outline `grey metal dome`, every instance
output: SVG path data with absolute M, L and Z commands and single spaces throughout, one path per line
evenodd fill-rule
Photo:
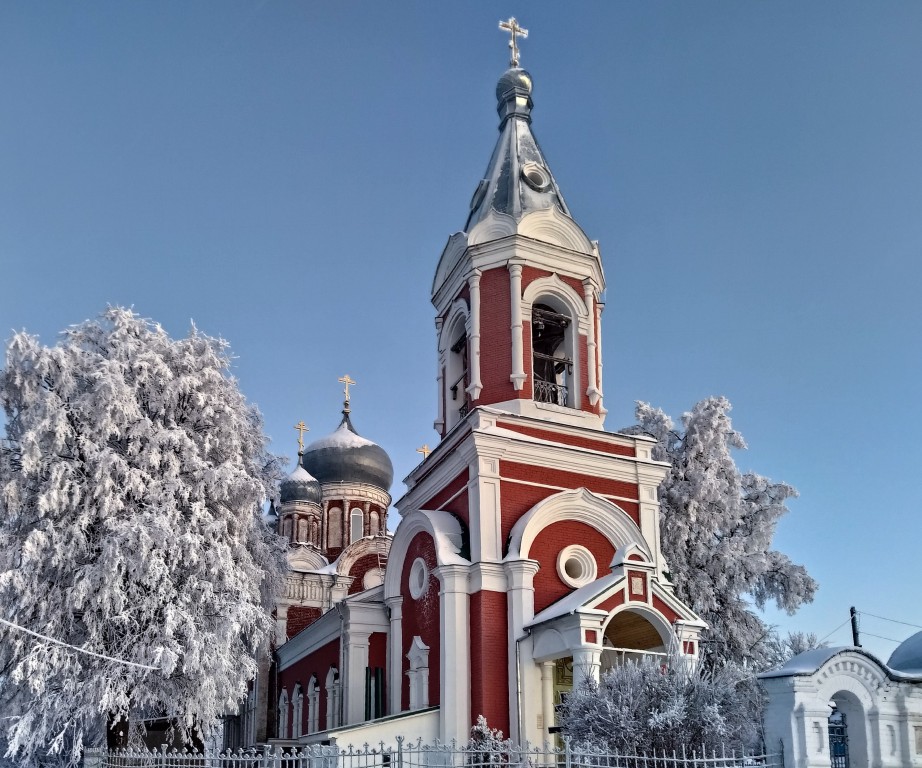
M 895 671 L 911 675 L 922 675 L 922 630 L 907 639 L 894 650 L 888 661 L 888 666 Z
M 322 493 L 320 484 L 317 479 L 313 476 L 300 465 L 280 484 L 280 501 L 283 503 L 295 501 L 311 502 L 320 505 L 322 500 Z
M 530 95 L 532 90 L 532 78 L 529 72 L 518 67 L 514 67 L 509 69 L 502 75 L 497 84 L 496 91 L 496 97 L 498 102 L 502 102 L 507 93 L 515 89 Z
M 301 461 L 302 466 L 322 484 L 335 483 L 362 483 L 372 485 L 388 492 L 393 481 L 393 465 L 386 452 L 377 444 L 358 435 L 351 422 L 348 410 L 344 410 L 342 422 L 333 433 L 314 442 L 305 448 Z

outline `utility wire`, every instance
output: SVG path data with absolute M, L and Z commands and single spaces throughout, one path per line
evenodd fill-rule
M 870 613 L 863 611 L 859 611 L 859 614 L 903 625 L 920 629 L 922 629 L 922 625 L 913 624 L 911 623 L 880 616 Z
M 896 643 L 900 643 L 903 641 L 874 634 L 866 631 L 862 631 L 862 635 L 868 636 Z
M 834 629 L 818 641 L 820 643 L 824 642 L 827 639 L 832 635 L 851 621 L 850 617 L 844 621 Z
M 119 663 L 125 665 L 150 670 L 159 670 L 159 667 L 141 664 L 93 652 L 64 642 L 48 636 L 40 634 L 21 626 L 0 618 L 0 623 L 35 637 L 73 650 L 87 655 L 102 659 Z

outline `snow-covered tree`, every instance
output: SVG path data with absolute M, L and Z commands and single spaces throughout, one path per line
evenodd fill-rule
M 799 631 L 791 631 L 783 636 L 773 627 L 767 638 L 762 644 L 763 652 L 761 662 L 762 669 L 771 669 L 782 665 L 790 659 L 799 654 L 809 650 L 828 647 L 828 643 L 821 641 L 815 633 L 807 633 Z
M 511 740 L 504 740 L 502 731 L 489 726 L 485 716 L 481 714 L 470 730 L 470 739 L 465 751 L 467 756 L 466 765 L 473 767 L 503 765 L 509 762 L 509 754 L 512 747 Z
M 747 447 L 741 435 L 732 429 L 729 400 L 719 396 L 703 400 L 682 417 L 683 429 L 678 429 L 664 412 L 640 401 L 636 409 L 638 429 L 654 436 L 659 442 L 653 456 L 672 465 L 660 488 L 662 548 L 679 597 L 689 605 L 711 626 L 701 647 L 707 663 L 729 659 L 761 666 L 761 645 L 770 630 L 750 606 L 761 608 L 770 600 L 790 613 L 813 598 L 817 585 L 804 568 L 771 547 L 778 520 L 788 511 L 785 501 L 797 495 L 795 488 L 737 468 L 731 450 Z
M 0 382 L 6 437 L 0 450 L 0 616 L 6 623 L 0 625 L 0 736 L 8 745 L 7 754 L 31 766 L 49 751 L 76 762 L 82 746 L 102 742 L 107 722 L 168 717 L 180 728 L 208 732 L 219 715 L 233 707 L 256 671 L 254 653 L 271 631 L 269 607 L 284 565 L 283 547 L 261 520 L 261 503 L 271 494 L 279 474 L 278 460 L 267 452 L 260 413 L 247 403 L 229 372 L 230 356 L 226 343 L 193 330 L 187 338 L 173 341 L 159 326 L 122 308 L 110 308 L 98 318 L 67 329 L 54 347 L 45 347 L 33 336 L 18 332 L 9 342 Z
M 709 669 L 702 667 L 693 670 L 680 659 L 671 659 L 668 664 L 649 658 L 615 667 L 602 674 L 600 682 L 591 677 L 580 681 L 561 706 L 558 717 L 563 732 L 575 745 L 626 755 L 699 751 L 744 750 L 759 746 L 763 696 L 753 675 L 732 662 Z

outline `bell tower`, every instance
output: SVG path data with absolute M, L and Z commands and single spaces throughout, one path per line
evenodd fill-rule
M 444 437 L 475 407 L 484 406 L 567 425 L 601 429 L 604 419 L 600 325 L 605 282 L 597 243 L 590 241 L 573 218 L 532 131 L 532 76 L 518 65 L 518 49 L 513 44 L 512 66 L 500 77 L 496 90 L 500 134 L 486 170 L 473 195 L 464 230 L 451 236 L 441 255 L 432 288 L 438 344 L 438 412 L 434 428 Z M 511 30 L 513 43 L 524 30 L 517 26 Z

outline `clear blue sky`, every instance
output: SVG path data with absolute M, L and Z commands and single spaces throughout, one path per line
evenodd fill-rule
M 848 606 L 922 626 L 922 507 L 920 503 L 922 342 L 922 4 L 915 2 L 534 2 L 480 3 L 234 2 L 7 2 L 0 4 L 0 322 L 3 338 L 24 327 L 52 344 L 58 331 L 113 304 L 129 305 L 181 336 L 191 322 L 232 342 L 241 388 L 263 411 L 275 451 L 294 457 L 297 420 L 304 418 L 316 438 L 337 426 L 342 373 L 355 377 L 354 420 L 359 431 L 388 449 L 396 468 L 395 498 L 422 442 L 435 442 L 435 336 L 428 288 L 446 238 L 460 227 L 497 135 L 493 88 L 508 59 L 498 20 L 514 14 L 530 31 L 521 60 L 535 78 L 534 128 L 576 220 L 601 246 L 609 284 L 603 330 L 609 429 L 631 424 L 634 399 L 648 400 L 677 416 L 703 396 L 723 393 L 735 404 L 734 421 L 752 447 L 737 457 L 741 466 L 793 484 L 802 492 L 778 531 L 777 546 L 805 565 L 822 585 L 816 601 L 793 618 L 769 612 L 768 621 L 825 635 L 847 618 Z M 865 617 L 866 631 L 899 640 L 916 630 Z M 886 659 L 895 644 L 867 637 L 867 645 Z M 845 627 L 829 639 L 848 642 Z

